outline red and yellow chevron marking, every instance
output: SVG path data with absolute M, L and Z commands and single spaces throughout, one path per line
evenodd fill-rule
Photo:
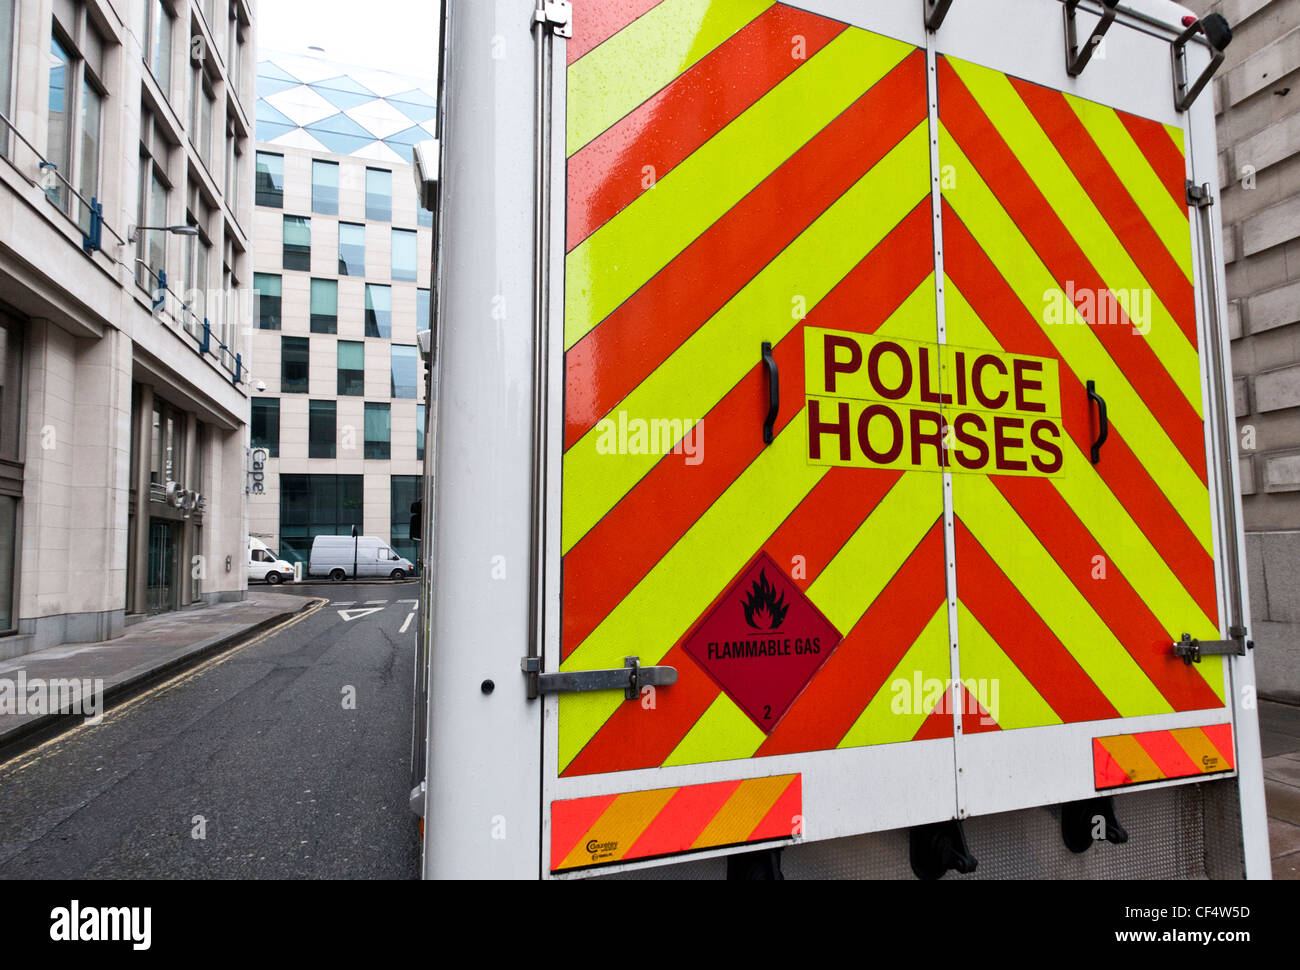
M 1235 768 L 1232 726 L 1226 724 L 1095 738 L 1093 744 L 1095 786 L 1098 791 L 1128 785 L 1228 772 Z
M 935 316 L 925 59 L 917 48 L 782 4 L 744 0 L 621 0 L 585 22 L 578 3 L 568 79 L 569 123 L 563 568 L 562 670 L 598 669 L 628 654 L 677 667 L 680 681 L 642 705 L 593 693 L 559 698 L 559 771 L 569 776 L 910 740 L 924 727 L 934 707 L 890 691 L 895 681 L 948 676 L 940 478 L 933 474 L 809 466 L 803 396 L 788 390 L 771 446 L 761 440 L 767 388 L 758 349 L 771 342 L 785 388 L 803 388 L 805 325 L 934 341 Z M 680 647 L 683 638 L 761 549 L 781 566 L 846 638 L 769 736 L 763 734 Z M 620 441 L 618 429 L 675 419 L 703 445 L 699 459 Z
M 963 680 L 1000 685 L 997 723 L 1004 729 L 1224 707 L 1223 660 L 1189 666 L 1173 655 L 1171 645 L 1186 628 L 1217 637 L 1217 605 L 1192 275 L 1191 241 L 1186 207 L 1169 189 L 1185 177 L 1180 135 L 1160 125 L 944 56 L 939 60 L 940 160 L 944 167 L 943 214 L 946 319 L 948 344 L 1059 360 L 1065 459 L 1063 474 L 1052 479 L 955 475 L 953 491 L 957 525 L 958 623 Z M 1088 456 L 1097 431 L 1084 385 L 1091 379 L 1108 403 L 1112 430 L 1098 466 Z M 1107 318 L 1097 293 L 1138 293 Z
M 552 803 L 551 836 L 551 870 L 558 871 L 612 864 L 691 851 L 777 839 L 788 839 L 803 831 L 801 775 L 795 774 L 559 801 Z

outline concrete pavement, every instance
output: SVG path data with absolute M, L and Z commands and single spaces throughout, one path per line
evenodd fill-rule
M 409 807 L 412 685 L 416 641 L 414 587 L 385 582 L 337 586 L 327 607 L 314 608 L 315 591 L 289 587 L 279 594 L 308 609 L 114 705 L 98 725 L 78 725 L 0 765 L 0 879 L 410 879 L 419 875 L 419 826 Z
M 160 615 L 133 624 L 121 638 L 97 643 L 67 644 L 42 650 L 0 663 L 0 760 L 37 741 L 78 724 L 95 705 L 110 704 L 143 687 L 242 642 L 308 608 L 316 601 L 300 594 L 270 592 L 271 587 L 251 589 L 245 600 Z M 33 704 L 37 710 L 28 709 L 28 696 L 46 693 L 33 685 L 53 682 L 65 684 L 74 681 L 100 691 L 99 696 L 82 701 L 75 691 L 76 713 L 50 713 L 60 702 L 56 691 L 48 692 L 54 703 Z
M 1270 842 L 1273 865 L 1273 878 L 1281 880 L 1300 880 L 1300 707 L 1261 700 L 1259 710 Z

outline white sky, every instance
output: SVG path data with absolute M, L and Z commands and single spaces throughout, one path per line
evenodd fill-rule
M 255 7 L 259 48 L 290 53 L 304 53 L 311 44 L 325 49 L 316 55 L 348 65 L 393 72 L 419 78 L 435 79 L 439 0 L 258 0 Z

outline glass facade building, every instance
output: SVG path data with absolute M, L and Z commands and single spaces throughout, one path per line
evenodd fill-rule
M 362 534 L 380 537 L 411 561 L 418 561 L 417 547 L 409 538 L 410 505 L 419 495 L 424 463 L 425 369 L 418 352 L 418 333 L 429 328 L 431 217 L 418 208 L 410 167 L 410 145 L 435 136 L 433 84 L 372 71 L 360 77 L 320 59 L 268 53 L 259 68 L 255 269 L 265 296 L 253 337 L 252 367 L 268 386 L 256 396 L 252 416 L 253 444 L 269 451 L 266 493 L 249 499 L 249 530 L 290 561 L 307 559 L 316 535 L 349 535 L 354 524 Z M 409 129 L 379 138 L 362 130 L 368 116 L 409 117 Z M 341 114 L 332 121 L 304 107 L 321 99 L 338 105 Z

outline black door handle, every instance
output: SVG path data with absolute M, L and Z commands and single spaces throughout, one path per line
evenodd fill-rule
M 1094 381 L 1090 380 L 1086 384 L 1089 401 L 1097 403 L 1099 420 L 1099 433 L 1097 438 L 1091 446 L 1091 462 L 1095 465 L 1100 463 L 1100 450 L 1107 440 L 1109 435 L 1109 427 L 1107 407 L 1105 400 L 1096 392 Z
M 766 367 L 768 378 L 769 408 L 763 431 L 763 439 L 765 444 L 771 444 L 774 436 L 774 426 L 780 411 L 780 387 L 778 366 L 774 358 L 772 344 L 764 341 L 761 346 L 762 360 Z

